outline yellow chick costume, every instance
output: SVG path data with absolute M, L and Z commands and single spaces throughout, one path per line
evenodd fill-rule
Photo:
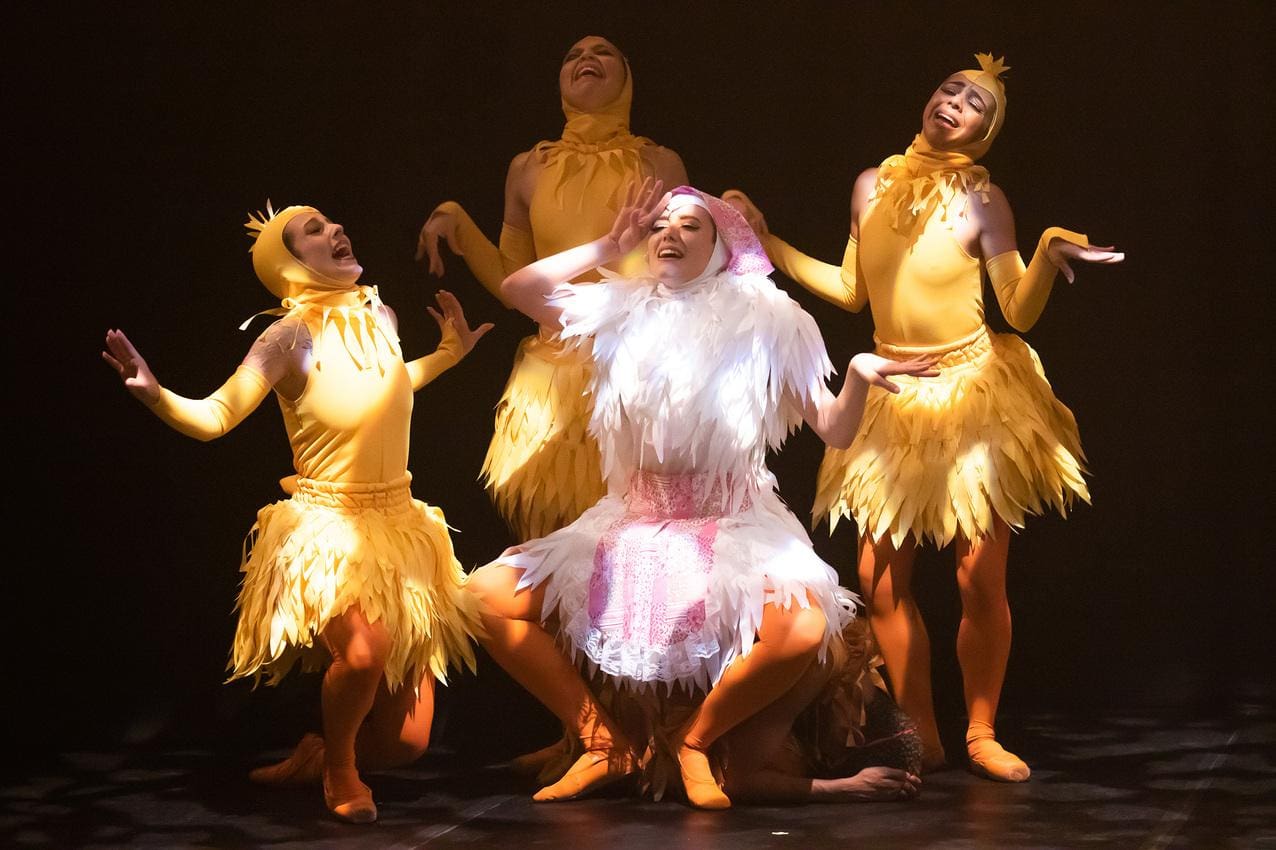
M 588 346 L 567 346 L 545 331 L 522 340 L 496 413 L 494 433 L 480 473 L 492 499 L 520 540 L 539 538 L 573 521 L 606 493 L 597 444 L 587 431 L 590 414 L 588 387 L 592 367 Z M 530 202 L 531 233 L 506 223 L 502 229 L 499 248 L 490 242 L 460 205 L 452 200 L 439 205 L 432 215 L 447 213 L 455 216 L 457 245 L 470 270 L 489 291 L 500 299 L 500 284 L 507 275 L 531 262 L 592 240 L 609 231 L 629 183 L 652 174 L 639 152 L 651 141 L 628 132 L 633 90 L 632 75 L 626 62 L 626 79 L 619 98 L 595 112 L 580 112 L 564 100 L 560 101 L 567 120 L 561 139 L 538 143 L 530 153 L 542 166 Z M 597 280 L 596 274 L 577 281 Z
M 899 395 L 872 387 L 859 432 L 848 450 L 828 448 L 819 471 L 812 524 L 827 514 L 831 529 L 847 515 L 875 542 L 887 535 L 897 547 L 908 535 L 944 546 L 958 534 L 975 541 L 992 532 L 994 513 L 1014 528 L 1051 505 L 1064 514 L 1075 497 L 1089 501 L 1082 450 L 1074 416 L 1053 394 L 1036 353 L 1017 335 L 991 332 L 985 322 L 980 258 L 969 255 L 954 236 L 953 225 L 968 203 L 986 202 L 988 172 L 973 162 L 987 150 L 1005 119 L 1005 97 L 1001 63 L 981 54 L 981 70 L 961 72 L 996 98 L 996 111 L 984 138 L 960 151 L 937 151 L 919 134 L 903 155 L 890 156 L 879 168 L 875 190 L 861 214 L 858 240 L 850 237 L 841 268 L 812 259 L 773 235 L 763 239 L 769 257 L 783 273 L 828 301 L 855 313 L 868 303 L 872 311 L 877 354 L 899 360 L 926 354 L 939 355 L 938 378 L 899 377 Z M 1027 268 L 1016 250 L 983 262 L 1006 321 L 1024 332 L 1036 322 L 1048 298 L 1056 271 L 1044 253 L 1052 237 L 1087 246 L 1086 236 L 1054 227 L 1045 231 Z
M 436 352 L 405 364 L 399 343 L 374 287 L 347 285 L 321 275 L 292 256 L 281 238 L 288 221 L 312 207 L 294 206 L 247 222 L 255 237 L 253 264 L 263 283 L 282 300 L 282 307 L 268 312 L 284 316 L 263 335 L 273 345 L 257 346 L 224 387 L 204 400 L 185 399 L 164 389 L 153 411 L 174 428 L 203 440 L 222 435 L 256 408 L 272 388 L 254 361 L 311 346 L 311 366 L 304 390 L 294 401 L 278 395 L 298 477 L 285 480 L 292 497 L 260 509 L 246 542 L 229 679 L 251 676 L 276 683 L 300 660 L 305 668 L 318 668 L 327 657 L 315 640 L 331 620 L 357 604 L 369 622 L 383 622 L 393 640 L 384 673 L 391 691 L 406 683 L 413 688 L 427 671 L 443 681 L 449 666 L 476 665 L 470 637 L 481 632 L 474 596 L 464 590 L 464 571 L 455 557 L 442 510 L 412 498 L 407 461 L 413 393 L 460 359 L 460 339 L 448 332 Z

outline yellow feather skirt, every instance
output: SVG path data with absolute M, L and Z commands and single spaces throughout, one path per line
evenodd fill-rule
M 927 353 L 940 354 L 938 378 L 896 377 L 901 393 L 871 387 L 858 434 L 849 449 L 827 449 L 819 471 L 812 526 L 827 515 L 832 532 L 840 518 L 851 517 L 862 534 L 875 541 L 887 537 L 897 546 L 909 535 L 944 547 L 957 535 L 975 541 L 991 533 L 995 515 L 1014 528 L 1022 527 L 1027 514 L 1040 514 L 1050 506 L 1065 516 L 1075 497 L 1090 502 L 1082 450 L 1074 414 L 1054 396 L 1036 353 L 1018 335 L 991 333 L 987 328 L 949 345 L 930 348 L 893 346 L 878 342 L 877 354 L 899 361 Z
M 391 691 L 406 682 L 414 689 L 428 672 L 444 682 L 449 667 L 476 667 L 471 638 L 482 634 L 476 598 L 465 589 L 466 576 L 453 551 L 443 511 L 411 497 L 408 476 L 390 484 L 340 484 L 298 478 L 291 498 L 262 508 L 245 542 L 242 585 L 238 600 L 239 619 L 233 645 L 229 680 L 250 676 L 275 684 L 299 662 L 305 670 L 320 669 L 329 657 L 318 637 L 331 620 L 357 604 L 368 621 L 383 623 L 392 640 L 384 675 Z
M 593 367 L 588 347 L 564 345 L 560 340 L 531 336 L 522 341 L 513 368 L 496 412 L 494 434 L 483 463 L 482 478 L 492 500 L 520 541 L 542 537 L 572 522 L 605 494 L 598 445 L 588 431 L 591 407 L 588 389 Z

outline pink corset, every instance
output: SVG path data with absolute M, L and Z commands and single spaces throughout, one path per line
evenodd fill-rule
M 645 651 L 660 652 L 696 634 L 704 626 L 709 579 L 714 567 L 714 544 L 720 517 L 730 512 L 731 481 L 701 473 L 671 474 L 636 471 L 625 497 L 627 513 L 604 533 L 596 549 L 590 582 L 589 607 L 590 624 L 601 646 L 616 640 Z M 748 508 L 749 500 L 746 494 L 739 509 Z

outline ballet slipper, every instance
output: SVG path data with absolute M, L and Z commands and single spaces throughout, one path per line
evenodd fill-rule
M 610 743 L 604 748 L 586 750 L 558 781 L 541 789 L 533 795 L 533 800 L 539 802 L 549 802 L 576 799 L 635 773 L 637 767 L 636 761 L 625 747 L 619 756 L 615 751 L 622 748 L 619 744 Z
M 922 773 L 934 773 L 948 768 L 945 751 L 941 745 L 936 747 L 924 747 L 921 756 L 921 767 Z
M 322 778 L 324 755 L 324 741 L 321 736 L 313 733 L 307 733 L 301 739 L 289 757 L 275 764 L 257 768 L 249 772 L 250 781 L 260 784 L 283 786 L 318 784 Z
M 538 750 L 515 757 L 509 760 L 506 765 L 512 772 L 522 776 L 537 776 L 552 761 L 568 754 L 571 742 L 564 738 Z
M 687 799 L 696 808 L 718 810 L 730 808 L 732 803 L 729 798 L 722 790 L 712 772 L 707 753 L 688 745 L 684 740 L 679 746 L 676 754 Z
M 325 803 L 330 812 L 339 819 L 349 823 L 364 824 L 375 822 L 378 814 L 370 789 L 358 778 L 358 774 L 352 769 L 340 771 L 342 775 L 337 775 L 335 771 L 323 770 L 323 787 Z
M 982 721 L 971 721 L 966 738 L 970 767 L 972 772 L 985 778 L 1003 782 L 1022 782 L 1028 780 L 1031 774 L 1030 767 L 1017 756 L 1004 749 L 995 739 L 995 734 L 992 726 Z

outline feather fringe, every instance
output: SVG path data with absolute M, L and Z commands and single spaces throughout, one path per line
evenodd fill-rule
M 304 669 L 319 669 L 327 655 L 315 640 L 331 620 L 357 604 L 370 622 L 382 622 L 393 639 L 384 674 L 391 691 L 406 683 L 415 688 L 421 676 L 428 672 L 444 683 L 449 666 L 476 669 L 471 640 L 482 633 L 476 598 L 465 589 L 465 575 L 454 553 L 442 510 L 411 498 L 406 485 L 391 490 L 375 485 L 334 485 L 302 479 L 293 498 L 263 507 L 245 542 L 242 586 L 238 601 L 239 619 L 233 646 L 229 680 L 251 676 L 275 685 L 300 661 Z
M 534 335 L 523 340 L 515 359 L 513 369 L 496 411 L 494 434 L 483 463 L 481 477 L 495 506 L 520 541 L 541 537 L 573 521 L 605 494 L 605 486 L 601 472 L 598 444 L 587 430 L 591 409 L 588 389 L 592 371 L 588 345 L 566 347 L 559 341 L 548 342 Z
M 827 449 L 819 471 L 812 527 L 827 515 L 831 533 L 841 518 L 852 517 L 860 532 L 875 541 L 887 536 L 898 547 L 908 535 L 945 547 L 957 534 L 974 541 L 991 534 L 995 515 L 1014 528 L 1022 528 L 1027 514 L 1040 514 L 1050 507 L 1065 515 L 1076 497 L 1089 502 L 1082 449 L 1074 415 L 1054 395 L 1035 352 L 1018 335 L 983 332 L 973 341 L 942 356 L 939 378 L 896 378 L 902 390 L 898 395 L 872 388 L 855 442 L 846 450 Z M 887 347 L 879 345 L 879 353 L 893 357 Z

